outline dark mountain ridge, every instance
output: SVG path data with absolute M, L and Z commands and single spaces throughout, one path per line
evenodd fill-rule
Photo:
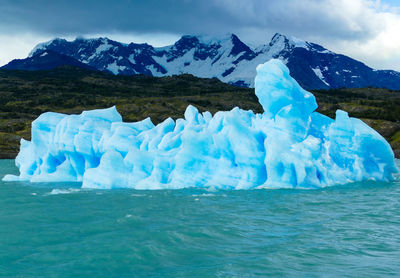
M 18 70 L 27 70 L 31 71 L 42 70 L 50 70 L 58 67 L 65 66 L 71 66 L 76 67 L 93 70 L 97 70 L 96 69 L 73 58 L 69 56 L 50 50 L 43 50 L 37 52 L 32 56 L 25 59 L 16 59 L 12 61 L 3 67 L 1 67 L 5 69 Z
M 273 58 L 282 60 L 289 68 L 292 76 L 306 89 L 328 89 L 373 87 L 400 90 L 400 72 L 388 70 L 375 70 L 356 60 L 344 55 L 334 53 L 319 45 L 279 34 L 275 34 L 269 43 L 253 48 L 245 44 L 234 33 L 220 38 L 186 35 L 181 37 L 175 44 L 164 47 L 154 47 L 148 44 L 125 44 L 105 38 L 88 39 L 78 38 L 73 41 L 68 41 L 64 39 L 55 39 L 46 43 L 40 44 L 33 49 L 29 57 L 25 59 L 11 62 L 3 67 L 10 69 L 49 69 L 63 63 L 50 60 L 48 67 L 45 60 L 39 63 L 35 61 L 45 50 L 62 55 L 60 59 L 67 64 L 81 67 L 85 65 L 100 71 L 110 72 L 117 75 L 128 75 L 143 74 L 153 76 L 169 76 L 188 73 L 198 77 L 209 78 L 215 77 L 224 82 L 246 87 L 253 87 L 256 66 Z M 65 56 L 73 60 L 68 60 Z

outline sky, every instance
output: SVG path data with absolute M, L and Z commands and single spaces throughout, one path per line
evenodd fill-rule
M 361 61 L 375 69 L 392 69 L 400 71 L 400 0 L 224 0 L 59 0 L 0 0 L 0 66 L 16 58 L 25 58 L 36 44 L 59 37 L 71 40 L 77 37 L 105 37 L 127 43 L 132 42 L 141 43 L 146 42 L 154 46 L 163 46 L 172 44 L 184 34 L 203 34 L 217 36 L 233 32 L 245 43 L 252 45 L 268 44 L 272 36 L 277 32 L 319 44 L 335 52 L 344 54 Z

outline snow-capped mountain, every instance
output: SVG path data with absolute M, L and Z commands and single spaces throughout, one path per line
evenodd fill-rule
M 277 58 L 283 61 L 289 68 L 293 77 L 306 89 L 320 89 L 350 87 L 383 87 L 391 89 L 400 89 L 400 73 L 395 71 L 381 70 L 375 70 L 358 61 L 346 56 L 334 53 L 319 45 L 279 34 L 275 34 L 269 43 L 253 48 L 245 44 L 234 33 L 220 38 L 215 38 L 203 36 L 184 36 L 173 45 L 162 47 L 156 47 L 146 44 L 123 44 L 106 38 L 90 39 L 77 38 L 74 42 L 63 39 L 55 39 L 46 43 L 40 44 L 33 49 L 28 59 L 47 50 L 65 55 L 96 69 L 124 75 L 143 74 L 157 76 L 163 76 L 189 73 L 199 77 L 217 77 L 223 82 L 235 84 L 241 86 L 254 86 L 254 78 L 256 74 L 256 66 L 273 58 Z
M 66 65 L 94 70 L 96 69 L 75 59 L 66 55 L 61 54 L 50 50 L 41 50 L 43 51 L 38 51 L 33 55 L 25 59 L 16 59 L 7 64 L 3 68 L 7 69 L 24 70 L 33 70 L 31 71 L 40 70 L 50 70 L 57 67 Z

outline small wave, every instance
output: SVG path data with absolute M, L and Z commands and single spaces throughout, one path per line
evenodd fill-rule
M 204 193 L 202 194 L 192 194 L 193 197 L 204 197 L 217 196 L 215 194 L 209 193 Z
M 47 195 L 45 196 L 51 195 L 68 194 L 69 194 L 81 191 L 83 189 L 72 188 L 68 188 L 70 189 L 54 189 L 50 192 L 44 195 Z
M 400 183 L 400 159 L 396 159 L 395 157 L 395 162 L 398 169 L 398 172 L 394 174 L 393 174 L 395 182 L 398 183 Z

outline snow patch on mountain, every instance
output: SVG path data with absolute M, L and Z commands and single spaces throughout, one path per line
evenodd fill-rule
M 330 86 L 328 82 L 326 82 L 325 77 L 324 77 L 322 72 L 319 67 L 315 67 L 317 68 L 312 68 L 312 70 L 320 80 L 328 86 Z
M 119 66 L 117 63 L 117 61 L 112 62 L 114 63 L 108 65 L 107 68 L 107 70 L 111 71 L 114 74 L 118 74 L 126 69 L 126 67 L 124 66 Z
M 290 43 L 295 47 L 299 47 L 304 48 L 308 50 L 309 48 L 309 46 L 307 42 L 303 40 L 297 38 L 293 36 L 291 36 L 290 39 Z
M 96 48 L 95 53 L 95 55 L 98 55 L 103 52 L 108 50 L 113 47 L 112 45 L 108 44 L 108 40 L 107 39 L 103 39 L 103 44 L 102 44 Z

